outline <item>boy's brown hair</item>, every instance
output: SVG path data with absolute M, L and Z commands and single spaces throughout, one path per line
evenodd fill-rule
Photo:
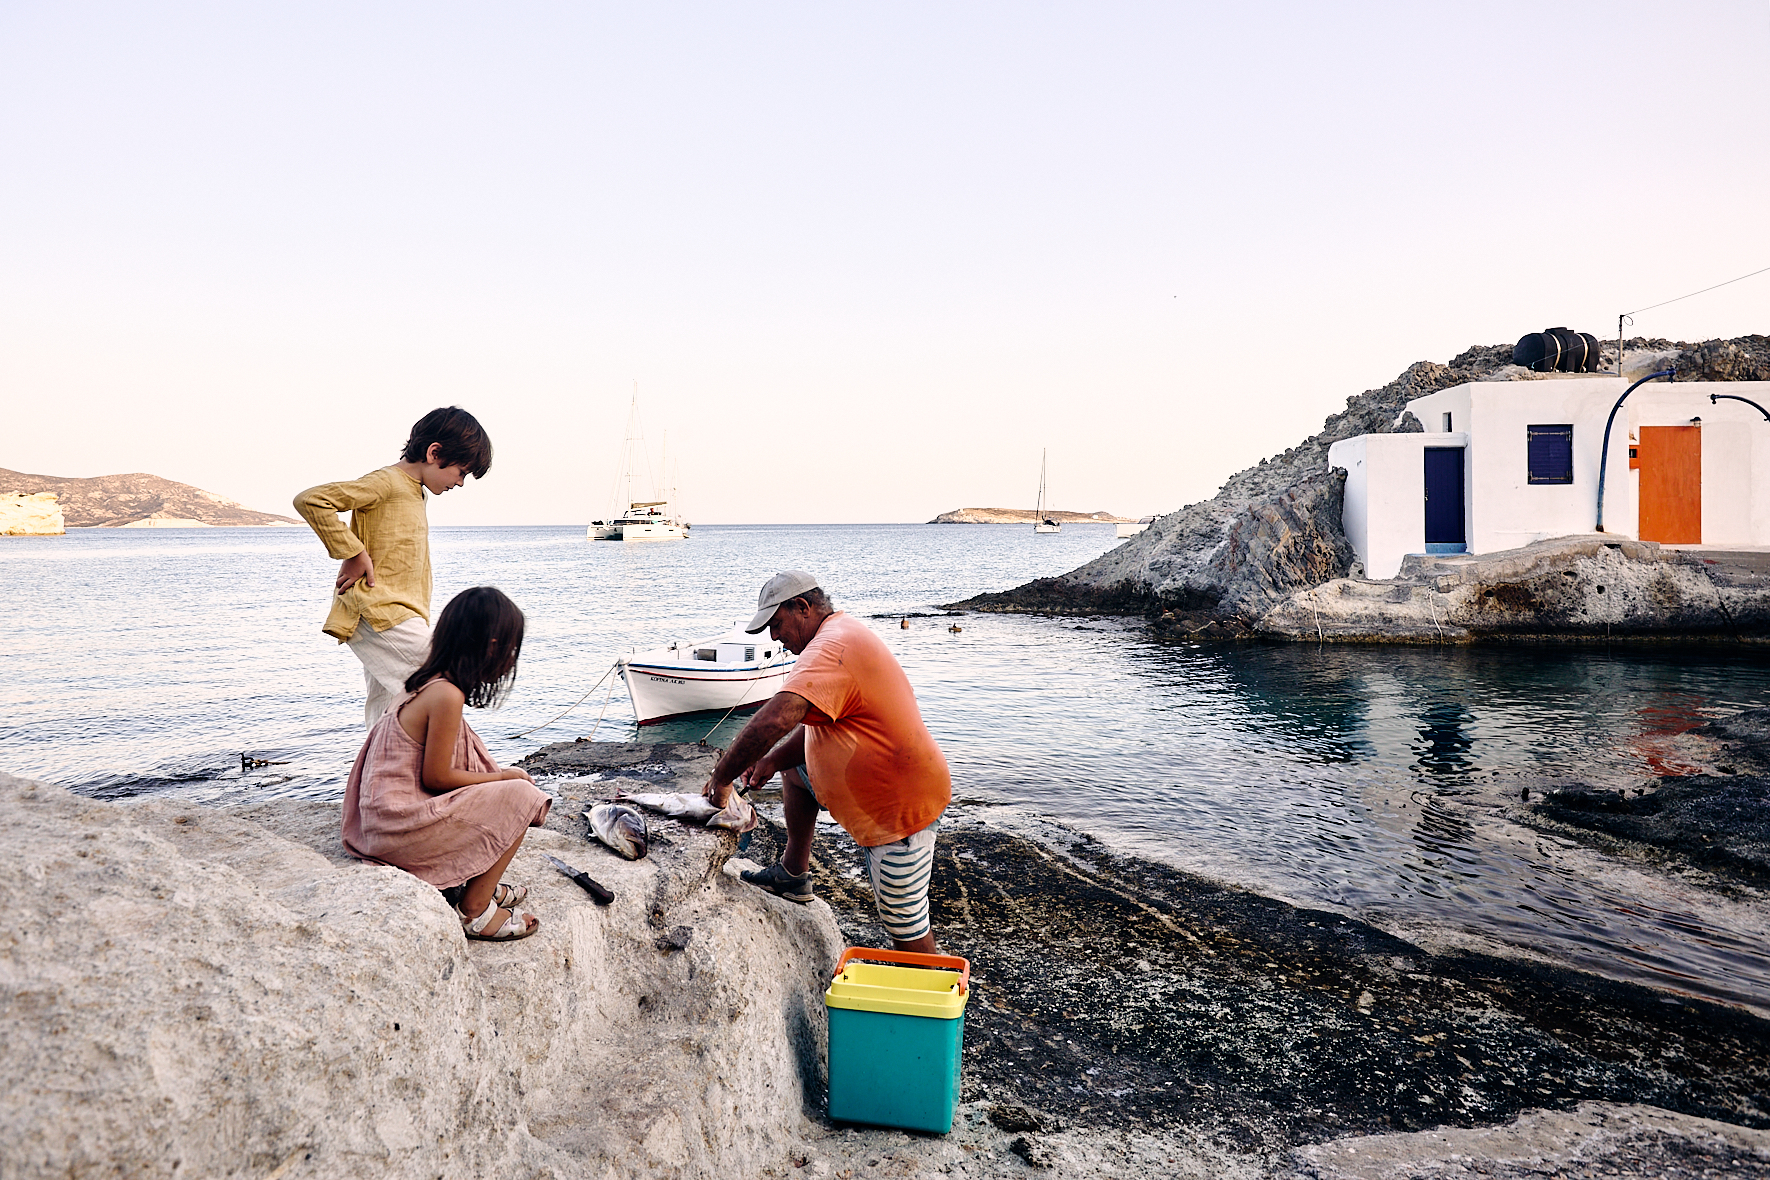
M 439 466 L 460 466 L 476 479 L 483 478 L 491 466 L 493 453 L 489 437 L 473 415 L 465 410 L 451 406 L 431 411 L 415 423 L 401 455 L 405 462 L 424 463 L 431 443 L 440 444 Z

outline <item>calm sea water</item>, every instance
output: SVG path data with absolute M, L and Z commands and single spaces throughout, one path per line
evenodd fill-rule
M 1337 908 L 1393 929 L 1447 928 L 1515 944 L 1608 974 L 1770 1008 L 1763 906 L 1677 886 L 1515 825 L 1506 814 L 1520 787 L 1555 780 L 1606 782 L 1679 771 L 1670 736 L 1712 717 L 1770 701 L 1770 672 L 1756 655 L 1712 647 L 1411 649 L 1160 643 L 1121 623 L 968 615 L 955 635 L 945 619 L 872 620 L 910 674 L 929 724 L 953 764 L 958 796 L 1054 817 L 1124 849 L 1300 902 Z M 362 735 L 360 665 L 319 630 L 334 565 L 304 529 L 83 531 L 61 538 L 0 538 L 0 767 L 105 798 L 161 793 L 213 804 L 285 796 L 337 798 Z M 750 613 L 759 581 L 778 568 L 816 571 L 840 606 L 863 616 L 915 614 L 940 603 L 1066 571 L 1116 544 L 1110 526 L 1068 526 L 1056 537 L 1015 526 L 700 526 L 689 543 L 630 546 L 585 543 L 581 528 L 442 528 L 432 533 L 437 605 L 466 585 L 497 584 L 522 605 L 530 622 L 516 691 L 504 710 L 472 719 L 501 761 L 595 730 L 601 740 L 698 740 L 714 720 L 638 729 L 613 677 L 555 727 L 518 739 L 580 698 L 623 650 L 710 635 Z M 743 722 L 738 718 L 711 736 L 723 744 Z M 241 770 L 241 753 L 277 764 Z

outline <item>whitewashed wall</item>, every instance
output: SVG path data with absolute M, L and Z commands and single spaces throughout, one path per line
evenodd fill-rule
M 1366 435 L 1344 440 L 1329 447 L 1328 467 L 1347 469 L 1343 524 L 1353 548 L 1364 565 L 1367 577 L 1381 579 L 1394 578 L 1406 554 L 1424 551 L 1424 450 L 1428 447 L 1468 447 L 1469 435 L 1463 432 Z M 1464 468 L 1464 500 L 1466 513 L 1470 497 L 1470 466 L 1466 454 Z
M 1702 418 L 1702 532 L 1704 545 L 1770 545 L 1770 424 L 1757 409 L 1738 401 L 1723 399 L 1711 405 L 1710 393 L 1746 397 L 1770 409 L 1770 382 L 1682 383 L 1655 382 L 1636 391 L 1624 408 L 1630 415 L 1631 434 L 1643 426 L 1677 426 L 1690 424 L 1692 418 Z M 1638 501 L 1631 491 L 1631 530 L 1638 518 L 1632 510 Z
M 1557 536 L 1591 533 L 1595 527 L 1601 444 L 1606 418 L 1627 384 L 1617 377 L 1567 376 L 1534 381 L 1470 383 L 1411 401 L 1407 407 L 1432 433 L 1363 436 L 1333 444 L 1328 465 L 1348 470 L 1344 520 L 1347 534 L 1371 578 L 1393 577 L 1404 555 L 1424 550 L 1423 448 L 1466 445 L 1465 480 L 1466 527 L 1471 553 L 1490 553 Z M 1641 426 L 1685 425 L 1700 417 L 1703 430 L 1703 543 L 1718 545 L 1770 545 L 1770 421 L 1750 406 L 1734 401 L 1708 402 L 1709 393 L 1733 394 L 1770 406 L 1770 383 L 1654 383 L 1639 387 L 1617 415 L 1612 429 L 1604 505 L 1606 531 L 1633 538 L 1638 532 L 1638 474 L 1629 470 L 1628 449 Z M 1562 485 L 1528 484 L 1527 427 L 1561 423 L 1573 424 L 1573 483 Z M 1454 430 L 1441 432 L 1447 412 Z

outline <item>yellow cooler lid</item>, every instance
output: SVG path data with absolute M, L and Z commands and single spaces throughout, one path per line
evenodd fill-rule
M 969 964 L 963 958 L 851 947 L 844 951 L 825 997 L 827 1007 L 946 1019 L 962 1017 L 969 992 Z

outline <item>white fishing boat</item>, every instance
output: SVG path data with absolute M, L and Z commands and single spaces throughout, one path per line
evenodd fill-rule
M 646 725 L 698 713 L 754 710 L 780 690 L 796 662 L 796 656 L 766 633 L 747 635 L 740 620 L 725 635 L 690 643 L 674 642 L 666 647 L 622 656 L 616 662 L 628 689 L 637 722 Z
M 618 506 L 607 518 L 592 521 L 586 531 L 587 540 L 631 542 L 677 540 L 688 538 L 691 525 L 673 510 L 669 499 L 637 500 L 633 498 L 633 483 L 641 462 L 650 470 L 650 458 L 644 444 L 635 391 L 626 430 L 620 472 L 617 478 Z
M 1035 515 L 1034 534 L 1060 533 L 1062 526 L 1047 515 L 1046 500 L 1046 459 L 1045 450 L 1041 451 L 1041 470 Z

